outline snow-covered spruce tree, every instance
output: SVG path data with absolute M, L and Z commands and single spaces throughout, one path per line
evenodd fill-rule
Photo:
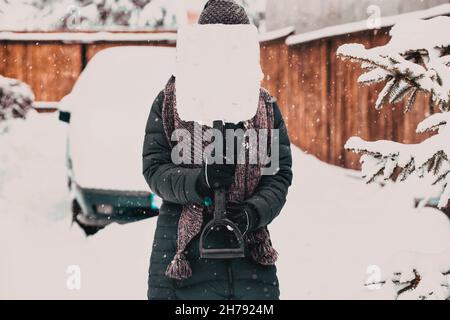
M 0 75 L 0 133 L 4 130 L 7 120 L 15 118 L 24 118 L 33 105 L 34 101 L 34 95 L 30 87 L 26 84 L 18 80 L 4 77 Z
M 350 138 L 344 148 L 361 154 L 362 174 L 368 183 L 381 180 L 403 182 L 413 177 L 430 183 L 429 188 L 439 188 L 439 208 L 447 207 L 450 199 L 450 46 L 450 34 L 441 31 L 450 29 L 450 17 L 437 17 L 429 20 L 412 20 L 400 22 L 390 30 L 391 39 L 389 43 L 383 46 L 367 49 L 362 44 L 345 44 L 338 49 L 338 56 L 360 63 L 365 72 L 358 79 L 359 83 L 366 85 L 386 83 L 379 95 L 374 108 L 381 109 L 384 104 L 406 101 L 405 113 L 416 107 L 433 109 L 436 105 L 441 111 L 423 120 L 417 127 L 417 133 L 430 132 L 435 134 L 421 143 L 413 144 L 406 144 L 390 141 L 378 141 L 370 142 L 357 137 Z M 431 258 L 427 256 L 403 259 L 410 262 L 399 267 L 396 271 L 392 270 L 396 275 L 385 283 L 393 286 L 404 285 L 397 292 L 402 293 L 407 289 L 416 289 L 407 291 L 409 295 L 415 291 L 415 297 L 426 298 L 432 293 L 442 298 L 443 292 L 437 293 L 444 287 L 448 288 L 444 298 L 448 298 L 448 289 L 449 283 L 444 277 L 450 273 L 450 249 L 432 261 L 440 261 L 433 264 L 425 263 Z M 420 92 L 429 95 L 431 105 L 415 105 L 417 94 Z
M 15 31 L 58 30 L 122 30 L 145 29 L 176 29 L 178 23 L 177 18 L 180 13 L 180 0 L 13 0 L 0 0 L 0 29 Z M 265 0 L 236 0 L 236 2 L 244 6 L 253 22 L 257 26 L 263 25 L 265 6 Z M 193 1 L 206 2 L 206 0 L 191 0 Z M 16 12 L 21 12 L 21 16 L 17 16 Z

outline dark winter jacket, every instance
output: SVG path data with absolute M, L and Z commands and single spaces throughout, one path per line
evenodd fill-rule
M 214 298 L 212 292 L 214 287 L 222 288 L 227 293 L 222 297 L 261 299 L 265 297 L 269 299 L 277 299 L 279 294 L 276 266 L 263 266 L 256 263 L 249 257 L 230 260 L 213 260 L 199 259 L 199 240 L 198 236 L 189 244 L 187 258 L 192 268 L 193 276 L 185 280 L 175 280 L 165 276 L 165 271 L 176 251 L 177 228 L 182 206 L 191 203 L 202 203 L 202 199 L 196 189 L 196 182 L 201 169 L 184 168 L 173 164 L 171 160 L 171 148 L 165 134 L 161 117 L 164 98 L 163 90 L 157 97 L 154 102 L 148 119 L 143 150 L 143 173 L 152 191 L 162 198 L 163 202 L 159 212 L 150 261 L 148 299 L 177 299 L 186 298 L 184 293 L 190 290 L 197 294 L 189 295 L 195 299 L 199 298 L 210 299 Z M 275 101 L 273 105 L 275 117 L 273 126 L 280 130 L 280 156 L 279 170 L 277 174 L 270 176 L 263 176 L 255 193 L 245 201 L 255 206 L 259 215 L 259 227 L 268 225 L 280 212 L 285 203 L 288 190 L 292 180 L 290 143 L 285 125 L 278 106 Z M 204 218 L 204 225 L 208 222 L 208 217 Z M 246 295 L 247 290 L 250 294 Z

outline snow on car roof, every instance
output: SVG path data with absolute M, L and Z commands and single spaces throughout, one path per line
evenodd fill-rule
M 71 93 L 62 100 L 62 108 L 70 110 L 72 114 L 69 134 L 70 144 L 70 153 L 72 158 L 76 183 L 86 188 L 144 191 L 149 189 L 142 176 L 142 148 L 146 122 L 150 109 L 155 98 L 165 85 L 173 71 L 175 59 L 175 49 L 158 47 L 118 47 L 104 50 L 98 53 L 90 62 L 79 78 Z

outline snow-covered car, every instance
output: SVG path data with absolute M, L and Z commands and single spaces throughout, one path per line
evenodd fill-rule
M 159 199 L 151 193 L 142 175 L 142 148 L 146 122 L 153 101 L 168 80 L 174 68 L 175 56 L 175 48 L 149 47 L 118 47 L 104 50 L 95 55 L 80 76 L 71 93 L 60 101 L 60 120 L 69 123 L 67 149 L 68 184 L 71 191 L 73 218 L 88 234 L 92 234 L 112 222 L 126 223 L 157 215 Z

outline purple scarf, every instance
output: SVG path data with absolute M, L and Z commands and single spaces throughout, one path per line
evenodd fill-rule
M 166 271 L 166 276 L 180 280 L 192 277 L 192 270 L 186 258 L 185 251 L 190 241 L 202 231 L 204 209 L 209 214 L 213 214 L 213 206 L 190 204 L 183 207 L 178 225 L 177 252 Z M 204 140 L 201 144 L 195 142 L 202 141 L 201 137 L 194 137 L 194 134 L 199 134 L 199 130 L 194 130 L 194 123 L 181 121 L 176 108 L 175 78 L 173 75 L 164 89 L 164 100 L 162 112 L 162 117 L 165 133 L 173 148 L 176 143 L 171 141 L 172 132 L 177 129 L 184 129 L 191 132 L 193 149 L 202 151 L 210 143 Z M 234 180 L 228 194 L 228 201 L 241 202 L 252 195 L 259 183 L 261 176 L 261 164 L 237 164 Z M 263 227 L 253 232 L 248 232 L 244 237 L 245 245 L 252 258 L 258 263 L 264 265 L 272 265 L 276 262 L 278 253 L 273 249 L 267 227 Z M 271 105 L 271 95 L 261 87 L 258 110 L 254 118 L 244 122 L 244 130 L 253 129 L 273 129 L 273 109 Z M 189 168 L 198 168 L 202 165 L 191 164 Z M 210 127 L 202 126 L 203 135 Z M 195 156 L 204 152 L 193 152 Z M 197 160 L 191 163 L 199 163 Z

